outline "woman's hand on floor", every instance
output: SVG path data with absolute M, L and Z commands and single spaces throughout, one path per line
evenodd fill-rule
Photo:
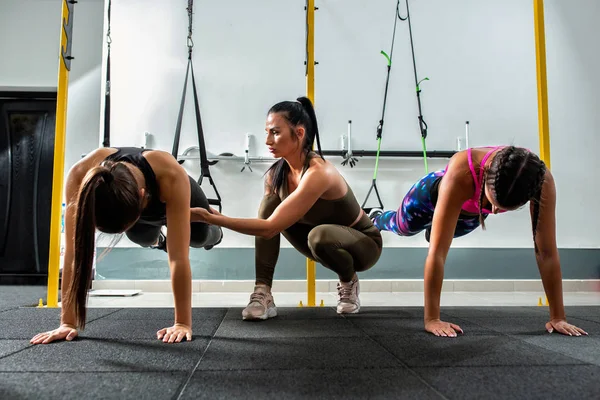
M 171 327 L 161 329 L 157 333 L 157 338 L 165 343 L 180 343 L 185 337 L 188 341 L 192 341 L 192 332 L 191 328 L 185 325 L 177 323 Z
M 463 333 L 463 330 L 458 325 L 442 321 L 438 319 L 436 320 L 427 321 L 425 325 L 425 331 L 432 333 L 437 336 L 450 337 L 456 337 L 458 332 Z
M 571 336 L 575 336 L 588 335 L 584 330 L 568 323 L 566 320 L 558 319 L 554 319 L 545 324 L 546 329 L 550 334 L 555 330 L 563 334 Z
M 67 324 L 63 324 L 58 328 L 54 330 L 40 333 L 33 337 L 30 341 L 31 344 L 46 344 L 50 343 L 54 341 L 61 340 L 72 341 L 78 334 L 77 329 L 73 326 Z

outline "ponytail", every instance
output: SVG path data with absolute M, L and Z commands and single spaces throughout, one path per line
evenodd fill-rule
M 318 153 L 322 159 L 324 159 L 322 153 L 321 147 L 317 120 L 315 111 L 312 102 L 306 97 L 300 97 L 296 100 L 301 104 L 308 115 L 310 122 L 310 127 L 306 127 L 307 131 L 307 139 L 305 143 L 305 147 L 308 151 L 312 151 L 313 144 L 316 137 L 317 143 Z
M 77 203 L 76 216 L 74 263 L 72 282 L 67 297 L 66 301 L 69 307 L 73 307 L 75 312 L 77 322 L 77 326 L 81 329 L 85 328 L 86 316 L 86 305 L 88 288 L 91 283 L 93 259 L 95 242 L 96 219 L 95 214 L 96 203 L 95 194 L 96 190 L 101 183 L 108 183 L 113 179 L 110 171 L 107 167 L 100 166 L 89 171 L 84 180 L 81 186 Z
M 316 137 L 319 156 L 323 159 L 316 115 L 312 102 L 305 96 L 297 98 L 297 101 L 283 101 L 272 106 L 267 114 L 278 113 L 282 113 L 282 115 L 293 128 L 299 125 L 304 126 L 306 133 L 303 148 L 307 155 L 305 162 L 305 170 L 307 167 L 312 157 L 310 154 Z M 271 193 L 278 193 L 281 187 L 287 184 L 287 176 L 290 170 L 289 165 L 284 159 L 280 159 L 269 168 L 266 173 L 271 175 Z

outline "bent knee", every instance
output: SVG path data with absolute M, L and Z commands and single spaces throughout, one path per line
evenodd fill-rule
M 279 196 L 275 195 L 265 195 L 260 205 L 258 215 L 259 219 L 266 219 L 270 217 L 281 202 Z
M 336 240 L 335 236 L 328 227 L 328 225 L 321 225 L 312 229 L 309 233 L 307 238 L 309 247 L 313 254 L 317 255 L 327 249 L 329 249 L 336 246 L 335 245 Z
M 208 245 L 214 245 L 222 239 L 222 233 L 221 228 L 215 225 L 211 225 L 203 223 L 192 223 L 191 226 L 190 247 L 197 248 L 202 248 Z
M 158 240 L 158 235 L 154 236 L 155 235 L 134 234 L 126 233 L 127 238 L 132 242 L 142 247 L 150 247 L 156 244 Z

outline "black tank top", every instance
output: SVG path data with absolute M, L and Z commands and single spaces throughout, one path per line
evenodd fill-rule
M 122 161 L 131 163 L 140 169 L 144 176 L 146 184 L 146 189 L 149 196 L 148 203 L 141 215 L 139 221 L 151 224 L 162 225 L 166 224 L 166 205 L 160 201 L 159 188 L 155 174 L 145 157 L 143 157 L 143 153 L 147 151 L 151 151 L 151 149 L 146 149 L 131 147 L 112 147 L 118 150 L 104 159 L 116 162 Z

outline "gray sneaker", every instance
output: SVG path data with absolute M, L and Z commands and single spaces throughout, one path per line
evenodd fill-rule
M 359 296 L 360 290 L 358 278 L 350 282 L 338 282 L 337 288 L 338 292 L 339 300 L 338 298 L 337 313 L 340 314 L 349 314 L 358 313 L 360 308 L 360 303 Z
M 254 287 L 254 292 L 251 294 L 249 303 L 242 313 L 243 320 L 265 320 L 277 316 L 277 310 L 272 295 L 265 286 L 258 285 Z

